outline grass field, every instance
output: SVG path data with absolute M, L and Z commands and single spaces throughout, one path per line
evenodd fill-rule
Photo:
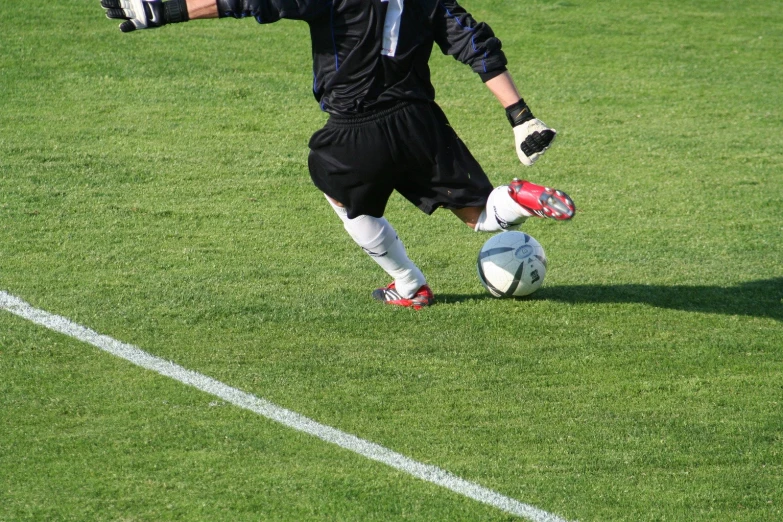
M 501 36 L 514 75 L 537 116 L 560 131 L 558 144 L 531 170 L 519 166 L 503 111 L 468 68 L 435 52 L 431 62 L 438 99 L 454 126 L 497 185 L 519 175 L 567 190 L 580 211 L 570 223 L 531 221 L 524 228 L 542 243 L 551 262 L 544 287 L 527 300 L 495 300 L 482 289 L 474 271 L 477 250 L 489 236 L 473 233 L 446 211 L 427 217 L 395 195 L 386 214 L 427 276 L 440 302 L 420 312 L 380 306 L 368 295 L 387 278 L 350 240 L 306 173 L 307 138 L 326 121 L 313 99 L 307 26 L 289 21 L 262 27 L 247 19 L 196 22 L 123 36 L 94 1 L 62 0 L 41 5 L 3 0 L 0 20 L 0 289 L 41 308 L 342 430 L 572 521 L 783 521 L 783 13 L 780 2 L 465 0 L 464 6 Z M 510 515 L 287 428 L 0 310 L 0 520 L 512 520 Z

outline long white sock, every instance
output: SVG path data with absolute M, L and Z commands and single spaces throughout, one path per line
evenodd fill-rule
M 404 298 L 411 298 L 420 287 L 426 283 L 426 279 L 418 267 L 408 258 L 404 245 L 399 239 L 395 230 L 385 218 L 378 218 L 366 215 L 362 215 L 352 219 L 347 218 L 347 209 L 335 205 L 327 198 L 330 203 L 344 224 L 344 228 L 356 243 L 388 274 L 394 279 L 397 292 Z
M 493 232 L 503 230 L 515 230 L 529 217 L 522 207 L 514 201 L 508 191 L 508 186 L 504 185 L 495 188 L 490 194 L 485 208 L 482 212 L 474 230 L 478 232 Z

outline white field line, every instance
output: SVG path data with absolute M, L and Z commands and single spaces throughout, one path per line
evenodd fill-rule
M 150 354 L 134 346 L 97 333 L 68 319 L 33 307 L 19 298 L 0 290 L 0 308 L 39 325 L 89 344 L 141 367 L 171 378 L 301 432 L 307 433 L 328 442 L 421 479 L 501 510 L 537 522 L 567 522 L 560 517 L 503 495 L 472 482 L 465 480 L 435 466 L 424 464 L 379 445 L 317 422 L 290 410 L 278 406 L 266 400 L 232 387 L 206 376 Z

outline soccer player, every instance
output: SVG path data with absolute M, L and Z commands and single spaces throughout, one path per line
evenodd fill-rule
M 394 280 L 387 287 L 376 289 L 371 296 L 385 303 L 418 309 L 434 303 L 434 296 L 421 270 L 410 260 L 395 230 L 383 216 L 388 199 L 394 189 L 428 215 L 443 206 L 476 231 L 491 232 L 517 228 L 531 216 L 570 220 L 576 211 L 572 200 L 561 191 L 516 179 L 509 184 L 493 188 L 485 173 L 451 127 L 435 100 L 428 62 L 434 43 L 445 53 L 470 66 L 505 109 L 513 131 L 518 159 L 529 167 L 550 147 L 557 133 L 533 116 L 510 76 L 500 41 L 487 24 L 477 22 L 454 0 L 168 0 L 100 0 L 108 18 L 123 20 L 119 29 L 127 32 L 197 19 L 252 16 L 260 24 L 286 19 L 301 20 L 309 24 L 312 46 L 315 97 L 330 119 L 310 140 L 309 169 L 312 181 L 324 193 L 348 233 Z

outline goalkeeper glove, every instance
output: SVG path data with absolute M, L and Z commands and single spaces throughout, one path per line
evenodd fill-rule
M 518 102 L 506 108 L 506 115 L 513 128 L 516 145 L 516 151 L 520 161 L 526 166 L 532 166 L 546 150 L 550 147 L 556 136 L 556 131 L 547 127 L 543 122 L 535 118 L 524 100 L 520 99 Z
M 160 0 L 101 0 L 101 6 L 105 9 L 107 18 L 125 20 L 119 25 L 121 32 L 129 32 L 137 29 L 156 28 L 171 23 L 185 22 L 189 20 L 186 0 L 171 0 L 165 3 Z

